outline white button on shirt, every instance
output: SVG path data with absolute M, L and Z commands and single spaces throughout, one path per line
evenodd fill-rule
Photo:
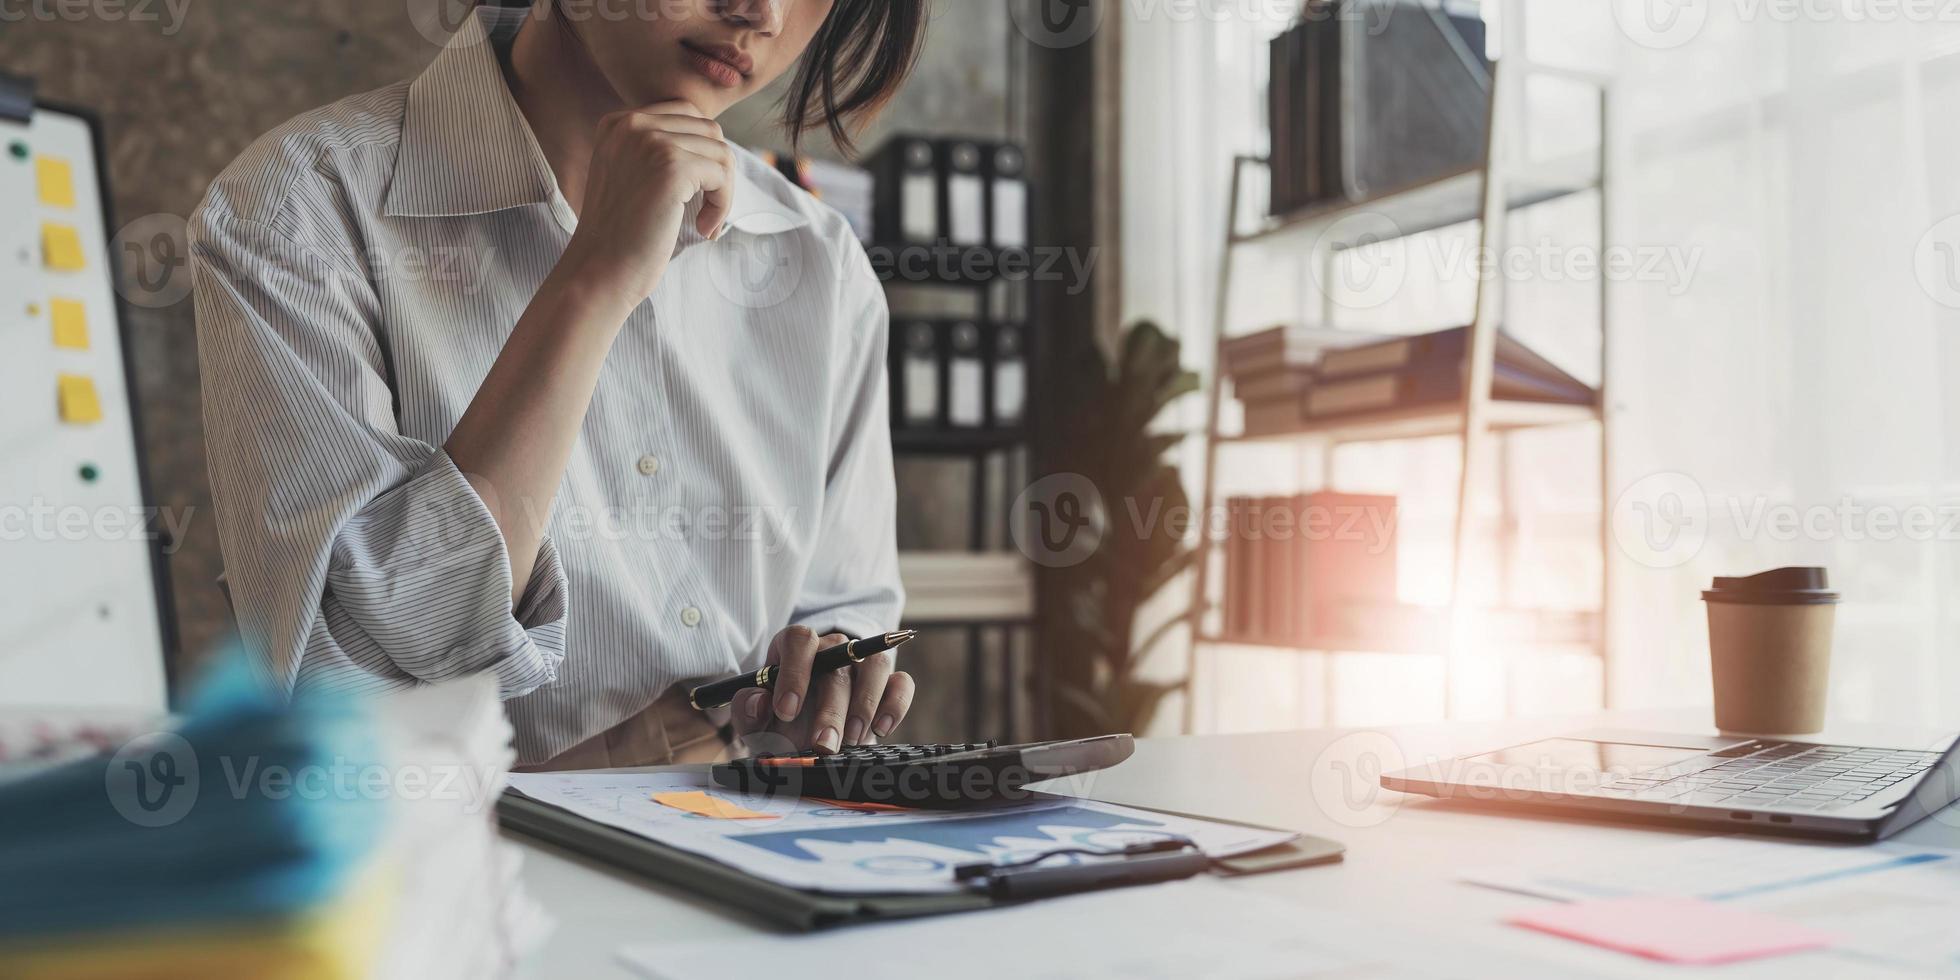
M 497 64 L 526 11 L 481 7 L 421 78 L 309 112 L 260 140 L 217 180 L 192 222 L 199 341 L 214 498 L 231 590 L 243 629 L 279 688 L 395 688 L 487 670 L 501 680 L 522 764 L 539 764 L 645 708 L 673 685 L 757 668 L 773 634 L 790 624 L 862 636 L 891 628 L 902 606 L 894 537 L 894 494 L 885 387 L 886 305 L 870 264 L 842 218 L 743 153 L 726 237 L 709 243 L 688 228 L 658 290 L 630 316 L 606 363 L 554 505 L 523 601 L 513 611 L 510 560 L 480 493 L 441 450 L 575 226 Z

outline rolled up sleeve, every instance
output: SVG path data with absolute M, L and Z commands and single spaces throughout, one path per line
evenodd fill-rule
M 375 291 L 345 251 L 305 244 L 288 229 L 215 211 L 208 204 L 192 222 L 192 252 L 209 469 L 229 587 L 242 630 L 277 688 L 389 689 L 480 673 L 496 675 L 504 698 L 518 697 L 553 682 L 565 654 L 568 582 L 554 544 L 545 540 L 521 601 L 513 608 L 512 570 L 502 534 L 477 490 L 442 449 L 398 432 Z

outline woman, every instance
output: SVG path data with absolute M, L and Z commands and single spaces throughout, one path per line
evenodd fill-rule
M 894 543 L 894 493 L 884 381 L 887 311 L 869 262 L 842 219 L 724 140 L 713 118 L 799 64 L 783 112 L 791 136 L 821 125 L 841 139 L 892 96 L 918 57 L 926 0 L 672 0 L 630 6 L 541 2 L 533 10 L 481 6 L 422 77 L 305 114 L 263 138 L 218 178 L 192 222 L 200 350 L 211 475 L 233 603 L 273 682 L 283 688 L 392 688 L 487 671 L 502 686 L 523 767 L 561 769 L 700 761 L 726 749 L 725 731 L 777 730 L 797 744 L 831 749 L 888 735 L 910 708 L 913 682 L 884 656 L 843 674 L 811 678 L 810 659 L 824 645 L 893 628 L 902 605 Z M 774 696 L 755 690 L 712 719 L 690 709 L 686 683 L 753 669 L 765 661 L 784 665 Z

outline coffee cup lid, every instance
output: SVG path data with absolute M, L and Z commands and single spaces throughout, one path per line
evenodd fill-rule
M 1746 604 L 1800 605 L 1833 604 L 1840 602 L 1840 594 L 1829 589 L 1827 570 L 1819 567 L 1786 567 L 1742 577 L 1715 577 L 1712 588 L 1702 593 L 1704 601 Z

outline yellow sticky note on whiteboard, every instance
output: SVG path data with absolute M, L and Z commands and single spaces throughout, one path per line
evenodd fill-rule
M 72 226 L 45 222 L 42 227 L 42 239 L 44 258 L 47 268 L 56 271 L 80 271 L 87 266 L 78 230 Z
M 84 305 L 78 301 L 55 299 L 51 303 L 53 338 L 55 345 L 60 348 L 74 350 L 87 350 L 91 347 Z
M 36 175 L 40 202 L 45 206 L 69 209 L 76 206 L 76 196 L 72 168 L 66 159 L 42 156 L 36 159 Z
M 59 376 L 59 413 L 62 421 L 72 424 L 88 424 L 102 421 L 102 410 L 98 392 L 93 379 L 87 376 L 64 374 Z

